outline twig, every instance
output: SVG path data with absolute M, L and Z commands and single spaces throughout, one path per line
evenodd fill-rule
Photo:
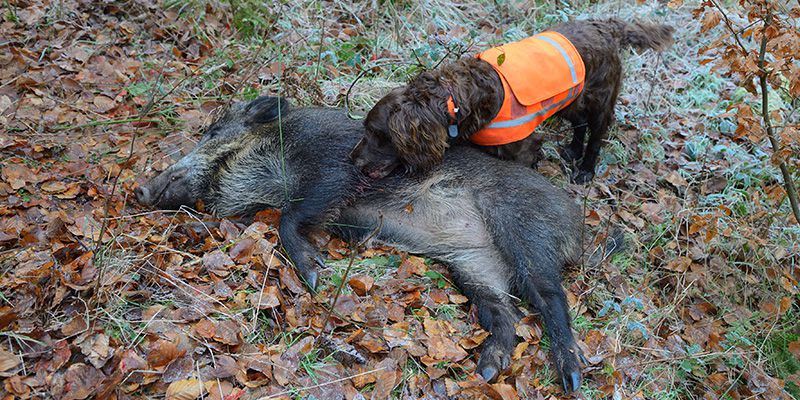
M 759 53 L 758 66 L 760 70 L 759 76 L 762 98 L 761 112 L 767 135 L 775 154 L 778 154 L 780 150 L 780 143 L 775 134 L 769 114 L 768 89 L 767 81 L 769 73 L 765 67 L 765 58 L 768 39 L 766 30 L 772 21 L 772 14 L 767 14 L 764 24 L 764 29 Z M 800 204 L 798 204 L 798 196 L 791 174 L 788 169 L 784 160 L 780 160 L 779 167 L 783 176 L 784 184 L 796 222 L 800 225 Z
M 257 400 L 266 400 L 275 398 L 280 397 L 286 394 L 292 393 L 296 391 L 303 391 L 316 388 L 322 387 L 331 384 L 345 381 L 354 378 L 374 373 L 386 369 L 386 367 L 376 368 L 376 369 L 345 377 L 322 383 L 315 385 L 294 389 L 276 393 L 271 395 L 262 397 Z
M 734 39 L 740 48 L 742 52 L 744 57 L 746 57 L 748 52 L 746 47 L 742 43 L 736 30 L 733 26 L 730 20 L 721 5 L 714 0 L 711 0 L 712 4 L 717 8 L 721 15 L 725 24 L 733 35 Z
M 773 18 L 772 14 L 768 10 L 764 22 L 758 60 L 759 74 L 758 74 L 762 98 L 761 111 L 764 126 L 774 154 L 778 154 L 780 150 L 780 143 L 775 133 L 769 113 L 768 80 L 769 72 L 766 68 L 766 60 L 765 60 L 767 44 L 769 39 L 766 31 L 772 22 Z M 800 224 L 800 203 L 795 185 L 791 174 L 784 160 L 780 160 L 779 165 L 792 212 L 795 218 L 796 223 Z M 725 23 L 734 39 L 741 49 L 744 57 L 749 53 L 742 43 L 737 31 L 732 25 L 727 15 L 720 5 L 715 0 L 711 0 L 712 4 L 718 9 Z

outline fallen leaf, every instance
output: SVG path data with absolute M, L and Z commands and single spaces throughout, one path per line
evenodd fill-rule
M 348 282 L 353 291 L 360 296 L 365 296 L 371 289 L 374 283 L 374 278 L 368 275 L 354 275 Z
M 162 367 L 167 365 L 176 359 L 184 355 L 185 351 L 178 348 L 176 344 L 170 341 L 159 339 L 151 344 L 148 349 L 147 360 L 150 366 L 154 368 Z
M 0 372 L 4 372 L 14 368 L 22 362 L 17 355 L 8 351 L 1 347 L 0 348 Z
M 233 320 L 220 321 L 216 326 L 214 339 L 224 344 L 231 345 L 238 345 L 242 342 L 240 326 Z
M 85 399 L 92 395 L 105 377 L 103 373 L 89 365 L 81 363 L 76 363 L 69 366 L 65 375 L 65 387 L 69 388 L 62 399 L 67 400 L 80 400 Z
M 174 382 L 170 384 L 166 391 L 166 400 L 193 400 L 198 398 L 204 393 L 205 387 L 198 379 L 187 379 Z
M 258 309 L 270 309 L 280 305 L 279 292 L 278 288 L 275 286 L 265 286 L 262 291 L 249 294 L 248 299 L 249 303 L 254 307 Z

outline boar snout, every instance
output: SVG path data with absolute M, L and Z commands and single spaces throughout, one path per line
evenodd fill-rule
M 139 203 L 145 206 L 163 209 L 176 210 L 183 206 L 193 206 L 196 200 L 191 194 L 189 182 L 187 175 L 187 168 L 171 168 L 168 169 L 145 184 L 134 189 L 134 193 Z

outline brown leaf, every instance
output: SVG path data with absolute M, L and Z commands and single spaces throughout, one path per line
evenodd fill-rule
M 721 20 L 721 16 L 720 12 L 714 9 L 707 9 L 705 14 L 701 22 L 701 33 L 704 33 L 709 30 L 715 27 L 719 24 Z
M 376 371 L 376 382 L 372 394 L 371 399 L 388 399 L 393 389 L 399 382 L 401 375 L 400 371 L 397 370 L 397 361 L 391 358 L 387 358 L 379 362 L 375 367 Z
M 597 226 L 601 223 L 601 219 L 597 211 L 593 210 L 587 210 L 587 214 L 585 218 L 585 223 L 591 226 Z
M 41 185 L 42 191 L 52 194 L 59 193 L 63 192 L 67 190 L 66 184 L 61 181 L 48 181 Z
M 194 361 L 190 355 L 186 355 L 175 360 L 168 365 L 161 376 L 161 380 L 166 383 L 170 383 L 185 379 L 192 375 L 194 368 Z
M 508 384 L 502 383 L 496 383 L 491 385 L 493 389 L 497 391 L 498 395 L 499 393 L 503 400 L 513 400 L 520 399 L 514 387 Z
M 353 291 L 360 296 L 365 296 L 371 289 L 374 283 L 374 278 L 368 275 L 360 274 L 352 277 L 348 282 Z
M 147 361 L 143 358 L 133 349 L 128 349 L 130 350 L 125 351 L 119 363 L 119 369 L 124 373 L 134 370 L 138 370 L 143 369 L 147 367 Z
M 488 331 L 479 330 L 471 336 L 463 338 L 459 341 L 459 345 L 463 348 L 468 350 L 475 348 L 479 346 L 487 339 L 490 334 Z
M 243 264 L 251 260 L 250 258 L 254 252 L 256 243 L 257 243 L 254 239 L 248 238 L 244 238 L 233 245 L 229 253 L 233 260 L 239 264 Z
M 427 265 L 425 265 L 424 259 L 419 257 L 414 256 L 410 256 L 403 260 L 398 269 L 397 276 L 400 279 L 405 279 L 410 277 L 414 275 L 422 276 L 428 269 Z
M 666 176 L 665 180 L 670 183 L 677 188 L 684 187 L 688 186 L 688 182 L 676 171 L 672 171 Z
M 219 229 L 225 239 L 231 241 L 235 240 L 239 235 L 241 231 L 236 225 L 227 219 L 223 219 L 220 223 Z
M 19 398 L 28 398 L 30 395 L 30 387 L 23 382 L 21 377 L 17 375 L 12 376 L 5 380 L 4 387 L 8 393 L 12 393 Z
M 279 279 L 282 284 L 290 291 L 295 294 L 303 294 L 307 292 L 303 284 L 297 276 L 293 268 L 287 267 L 279 267 Z
M 61 327 L 61 333 L 65 336 L 72 336 L 86 330 L 88 326 L 82 315 L 76 315 L 71 321 Z
M 788 345 L 788 351 L 794 355 L 797 359 L 800 359 L 800 340 L 795 340 L 797 341 L 790 342 Z
M 464 349 L 457 345 L 451 337 L 453 330 L 449 322 L 440 320 L 426 319 L 424 323 L 425 332 L 428 337 L 428 355 L 432 358 L 438 360 L 447 360 L 456 362 L 464 359 L 468 355 Z
M 167 365 L 176 359 L 184 355 L 185 351 L 178 348 L 176 344 L 170 341 L 159 339 L 151 344 L 148 349 L 147 360 L 150 366 L 154 368 L 162 367 Z
M 91 363 L 95 367 L 99 369 L 103 367 L 107 360 L 113 356 L 113 352 L 109 346 L 109 337 L 102 333 L 93 336 L 81 343 L 81 351 Z
M 16 354 L 10 352 L 1 347 L 0 348 L 0 372 L 4 372 L 16 367 L 21 362 L 19 358 Z
M 279 290 L 276 286 L 265 286 L 262 291 L 249 294 L 248 299 L 249 303 L 254 307 L 258 309 L 270 309 L 280 305 Z
M 116 105 L 116 102 L 111 98 L 103 95 L 99 95 L 94 97 L 93 103 L 97 112 L 101 113 L 105 113 L 117 106 Z
M 207 271 L 213 273 L 218 276 L 223 277 L 227 276 L 230 272 L 229 269 L 235 265 L 232 259 L 226 254 L 219 250 L 215 250 L 204 255 L 202 261 L 203 268 Z
M 216 327 L 216 333 L 214 337 L 215 340 L 225 344 L 232 345 L 238 345 L 242 343 L 241 334 L 241 330 L 239 326 L 235 321 L 231 320 L 226 320 L 218 323 Z
M 206 319 L 202 319 L 196 323 L 193 327 L 196 334 L 202 338 L 209 339 L 213 338 L 216 333 L 216 327 L 213 321 Z
M 13 190 L 17 190 L 25 187 L 27 183 L 36 183 L 41 180 L 32 169 L 22 164 L 13 164 L 9 163 L 2 168 L 2 176 L 4 180 L 10 184 Z
M 69 366 L 65 375 L 65 388 L 67 388 L 65 396 L 61 399 L 66 400 L 80 400 L 85 399 L 94 393 L 98 385 L 102 382 L 105 377 L 103 373 L 89 365 L 81 363 L 76 363 Z
M 231 377 L 235 375 L 239 368 L 235 360 L 230 356 L 225 354 L 216 357 L 215 366 L 213 376 L 220 379 Z
M 203 384 L 197 379 L 187 379 L 185 380 L 177 381 L 170 384 L 166 391 L 166 400 L 195 400 L 203 394 L 205 389 Z
M 227 381 L 212 380 L 204 383 L 207 394 L 209 400 L 235 400 L 235 397 L 229 397 L 232 393 L 234 389 L 232 384 Z
M 684 256 L 679 256 L 668 263 L 665 268 L 669 270 L 682 273 L 687 271 L 692 262 L 691 258 Z

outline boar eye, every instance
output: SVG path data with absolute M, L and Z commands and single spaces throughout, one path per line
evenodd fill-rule
M 178 180 L 180 176 L 174 175 L 170 177 L 170 180 L 173 182 Z

